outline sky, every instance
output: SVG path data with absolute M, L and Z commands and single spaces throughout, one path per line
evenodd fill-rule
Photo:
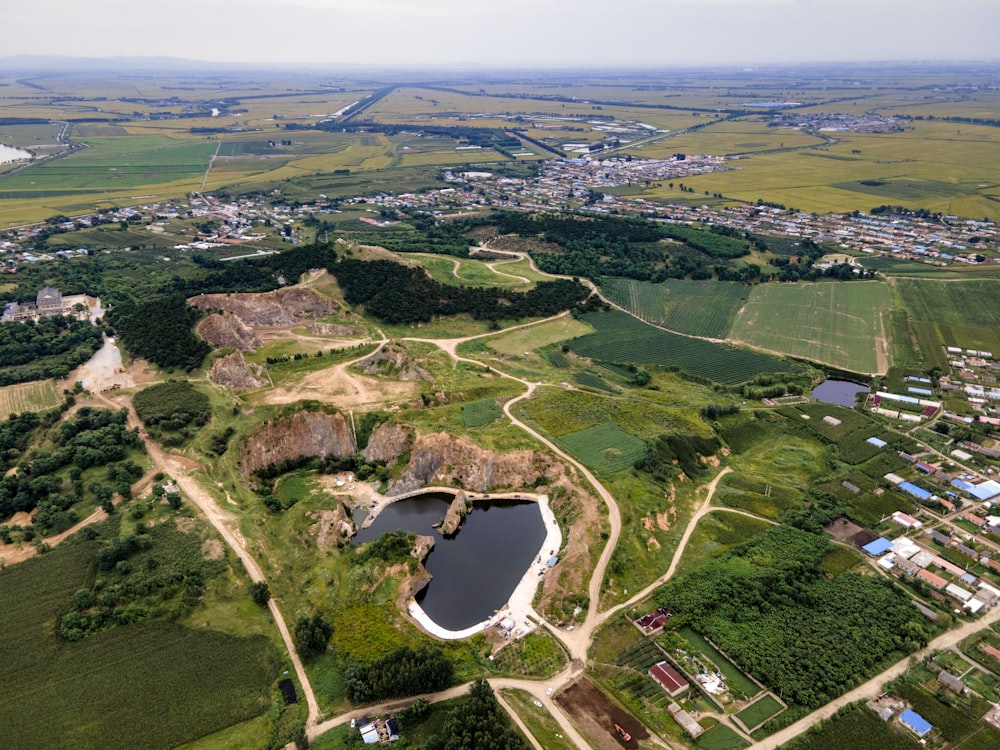
M 94 57 L 163 56 L 216 62 L 342 64 L 406 67 L 603 68 L 694 66 L 856 61 L 994 61 L 999 60 L 1000 0 L 490 0 L 168 0 L 49 0 L 34 2 L 19 1 L 0 11 L 0 56 L 24 54 Z

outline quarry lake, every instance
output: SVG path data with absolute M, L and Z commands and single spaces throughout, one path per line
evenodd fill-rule
M 835 404 L 851 408 L 855 407 L 857 394 L 870 392 L 870 387 L 849 381 L 832 379 L 828 379 L 813 389 L 811 395 L 813 399 L 827 403 Z
M 443 519 L 453 496 L 445 493 L 430 493 L 395 502 L 385 507 L 370 527 L 359 530 L 351 544 L 357 544 L 373 540 L 384 533 L 400 530 L 435 537 L 435 545 L 424 564 L 433 579 L 416 597 L 426 614 L 441 627 L 451 630 L 462 630 L 486 619 L 505 603 L 537 556 L 546 532 L 539 508 L 536 502 L 501 500 L 475 503 L 453 538 L 445 538 L 432 527 Z

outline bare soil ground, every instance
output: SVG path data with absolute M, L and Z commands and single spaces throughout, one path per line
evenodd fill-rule
M 414 382 L 388 381 L 356 374 L 349 371 L 346 363 L 305 375 L 298 383 L 262 393 L 259 400 L 263 403 L 286 404 L 305 399 L 310 399 L 333 404 L 339 408 L 351 408 L 367 405 L 404 401 L 414 398 L 420 392 L 420 383 Z
M 863 530 L 860 526 L 850 521 L 844 517 L 840 517 L 824 527 L 824 531 L 832 535 L 836 541 L 843 542 L 850 540 L 854 535 Z
M 639 740 L 647 739 L 650 735 L 643 725 L 623 708 L 615 703 L 584 677 L 557 695 L 556 700 L 566 711 L 594 747 L 600 750 L 619 750 L 623 747 L 628 748 L 637 748 Z M 632 735 L 632 739 L 627 743 L 618 735 L 614 727 L 616 723 Z

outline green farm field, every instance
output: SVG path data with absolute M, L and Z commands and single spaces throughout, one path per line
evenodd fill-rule
M 746 306 L 737 318 L 731 333 L 732 339 L 760 348 L 864 373 L 885 373 L 889 365 L 889 344 L 882 316 L 893 306 L 889 286 L 881 282 L 851 282 L 847 283 L 768 284 L 755 287 Z
M 602 293 L 613 302 L 638 318 L 659 327 L 690 335 L 721 339 L 727 336 L 739 310 L 746 302 L 751 290 L 745 285 L 725 282 L 693 281 L 670 279 L 662 283 L 653 283 L 617 277 L 602 277 L 600 284 Z
M 773 356 L 736 347 L 676 334 L 652 327 L 624 312 L 612 311 L 584 315 L 580 319 L 597 329 L 596 333 L 572 340 L 568 344 L 570 350 L 583 357 L 610 362 L 675 367 L 693 376 L 705 378 L 721 383 L 734 385 L 745 382 L 760 374 L 794 371 L 793 365 Z
M 74 592 L 92 582 L 95 547 L 89 544 L 70 544 L 0 572 L 0 595 L 5 603 L 5 634 L 0 650 L 8 678 L 18 689 L 7 690 L 0 702 L 0 722 L 4 727 L 6 745 L 21 748 L 170 748 L 259 715 L 270 705 L 273 680 L 277 678 L 280 660 L 271 642 L 266 637 L 239 638 L 221 633 L 182 627 L 171 623 L 142 623 L 118 627 L 68 644 L 51 632 L 51 621 L 73 607 Z
M 1000 352 L 1000 280 L 988 279 L 966 280 L 941 280 L 898 277 L 893 282 L 900 293 L 912 319 L 922 324 L 917 326 L 918 334 L 925 334 L 921 345 L 938 347 L 955 346 Z
M 571 453 L 600 476 L 606 476 L 630 467 L 646 453 L 646 444 L 614 423 L 607 422 L 562 436 L 558 441 L 560 445 Z

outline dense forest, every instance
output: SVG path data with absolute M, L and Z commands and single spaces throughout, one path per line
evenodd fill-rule
M 509 717 L 499 704 L 489 684 L 480 679 L 472 683 L 468 700 L 450 710 L 440 733 L 427 741 L 423 750 L 527 750 L 528 746 L 517 731 L 512 728 Z
M 137 414 L 149 430 L 152 435 L 166 445 L 178 445 L 191 436 L 195 430 L 205 425 L 211 417 L 211 407 L 208 397 L 187 381 L 172 381 L 156 384 L 144 389 L 136 394 L 133 401 Z
M 102 345 L 102 331 L 88 320 L 81 321 L 71 317 L 59 315 L 33 321 L 15 322 L 0 325 L 0 386 L 27 381 L 54 378 L 65 378 L 71 370 L 87 361 Z
M 659 590 L 658 603 L 677 610 L 676 625 L 687 624 L 710 639 L 741 666 L 788 701 L 810 708 L 817 708 L 857 684 L 889 659 L 896 659 L 925 645 L 930 636 L 908 598 L 887 582 L 875 577 L 844 573 L 831 579 L 822 571 L 821 562 L 835 548 L 826 538 L 778 525 Z
M 578 281 L 560 280 L 539 283 L 529 292 L 512 292 L 489 288 L 448 286 L 435 281 L 421 268 L 415 268 L 384 260 L 370 261 L 342 259 L 330 268 L 344 292 L 347 303 L 365 305 L 366 313 L 387 323 L 427 322 L 436 316 L 469 313 L 477 319 L 494 320 L 549 316 L 571 308 L 588 296 L 587 290 Z

